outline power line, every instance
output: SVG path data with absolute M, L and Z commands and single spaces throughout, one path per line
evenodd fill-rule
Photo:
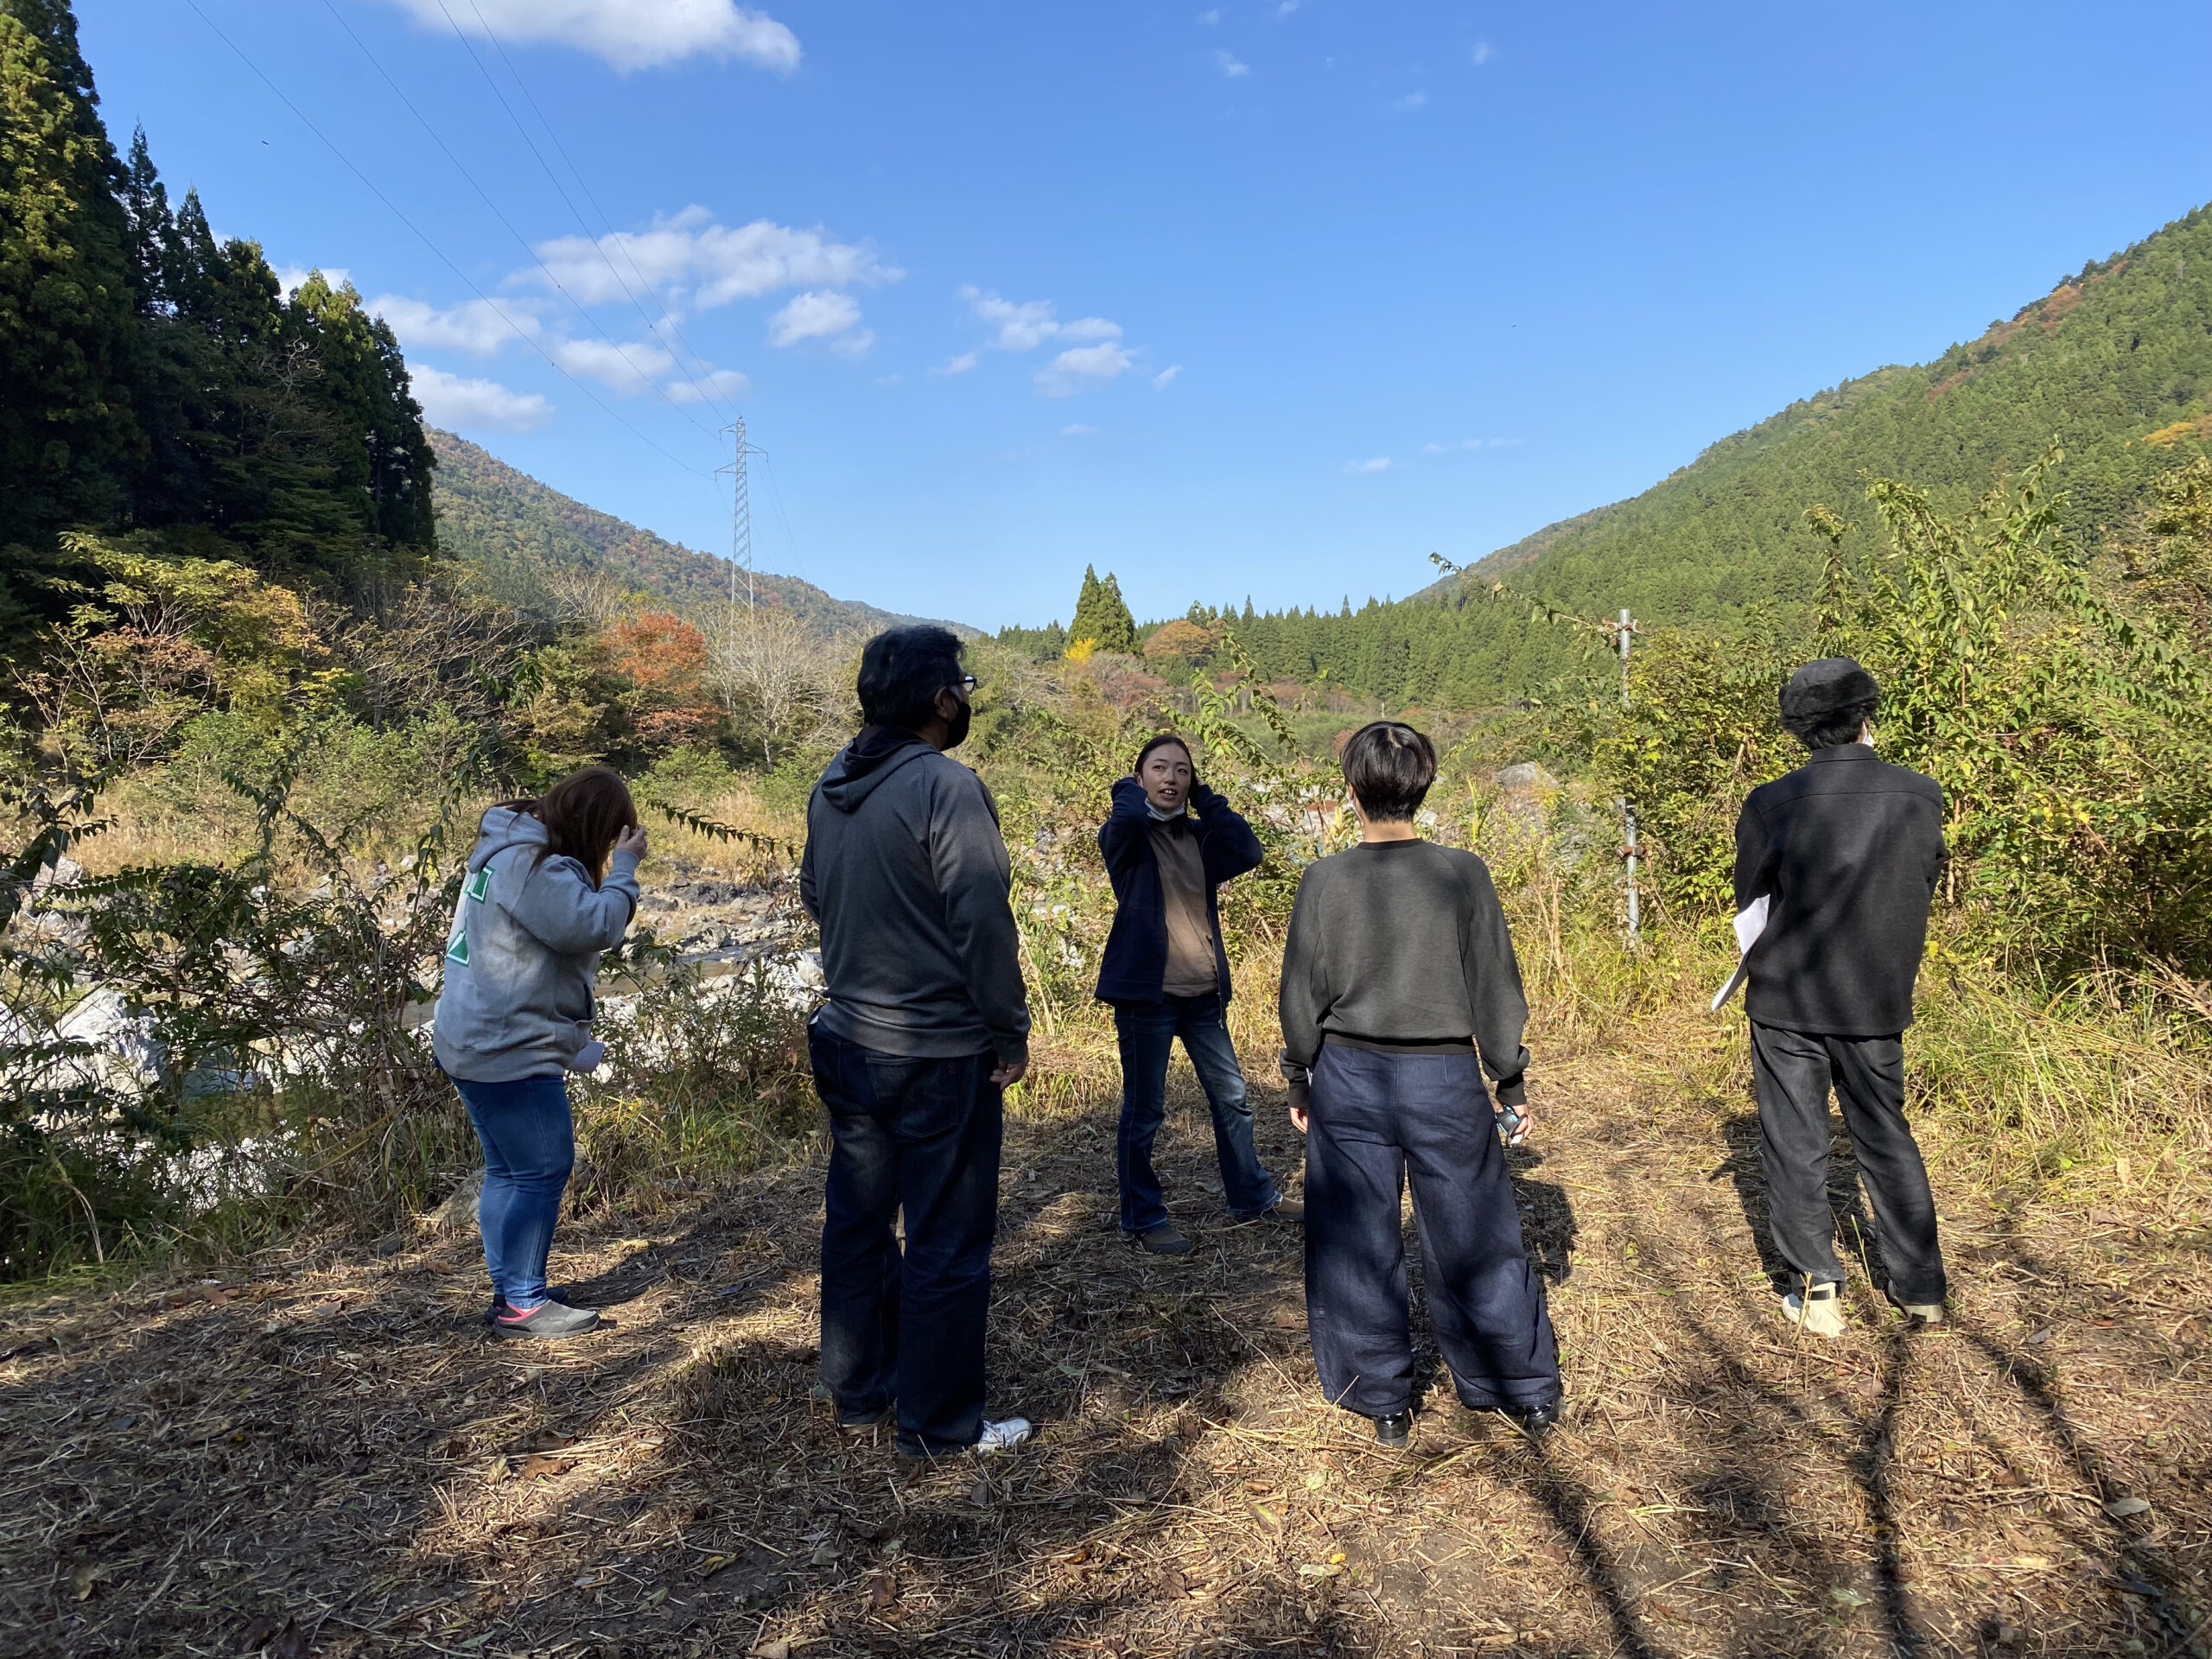
M 540 355 L 556 371 L 631 435 L 679 468 L 711 481 L 710 475 L 678 459 L 624 418 L 565 368 L 517 324 L 341 149 L 302 111 L 203 10 L 196 0 L 185 0 L 198 16 L 344 166 L 461 282 L 505 321 L 516 336 Z
M 578 208 L 557 175 L 548 162 L 480 55 L 461 29 L 444 0 L 438 0 L 442 10 L 460 40 L 542 169 L 589 239 L 610 274 L 637 311 L 649 333 L 659 337 L 660 328 L 647 312 L 642 302 L 617 270 L 599 238 L 593 235 L 590 223 Z M 485 34 L 499 52 L 510 73 L 557 149 L 558 142 L 550 125 L 536 103 L 499 39 L 483 16 L 480 9 L 471 0 L 471 8 Z M 718 416 L 727 413 L 721 403 L 699 380 L 692 372 L 691 362 L 703 362 L 697 353 L 691 352 L 688 341 L 683 341 L 683 353 L 674 354 L 689 383 L 702 402 L 709 404 Z M 640 273 L 639 283 L 650 291 L 650 284 L 645 284 Z M 606 223 L 606 215 L 600 215 L 602 224 Z M 633 260 L 632 265 L 633 274 L 637 274 Z
M 614 350 L 629 367 L 668 404 L 703 435 L 714 435 L 674 400 L 652 376 L 644 372 L 622 345 L 613 338 L 566 289 L 480 183 L 337 10 L 333 0 L 323 0 L 326 8 L 422 127 L 550 283 L 584 322 Z

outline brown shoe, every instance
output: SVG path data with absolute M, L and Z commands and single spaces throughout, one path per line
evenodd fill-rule
M 1164 1223 L 1141 1234 L 1123 1234 L 1125 1241 L 1137 1246 L 1148 1254 L 1165 1256 L 1178 1256 L 1189 1254 L 1193 1248 L 1191 1241 L 1171 1224 Z
M 1286 1199 L 1279 1199 L 1276 1203 L 1261 1213 L 1257 1219 L 1302 1224 L 1305 1218 L 1305 1209 L 1302 1203 Z

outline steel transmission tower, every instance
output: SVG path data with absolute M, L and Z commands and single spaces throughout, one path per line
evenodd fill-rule
M 731 475 L 733 486 L 732 562 L 730 605 L 734 615 L 739 595 L 740 577 L 741 573 L 746 607 L 750 613 L 756 602 L 748 484 L 748 457 L 766 452 L 749 443 L 744 418 L 739 416 L 722 433 L 733 439 L 733 461 L 717 471 Z

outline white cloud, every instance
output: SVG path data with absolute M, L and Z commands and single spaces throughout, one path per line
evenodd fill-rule
M 849 356 L 861 355 L 874 341 L 873 332 L 860 327 L 861 314 L 859 305 L 849 296 L 834 291 L 810 291 L 797 296 L 769 320 L 769 344 L 787 348 L 814 339 L 830 341 L 832 348 Z
M 1094 385 L 1111 382 L 1134 365 L 1131 353 L 1114 340 L 1107 340 L 1090 346 L 1072 348 L 1060 353 L 1035 376 L 1035 385 L 1041 394 L 1049 397 L 1069 397 Z
M 675 360 L 668 352 L 650 342 L 632 342 L 620 345 L 603 340 L 557 340 L 550 343 L 550 353 L 558 365 L 572 374 L 593 378 L 625 397 L 652 389 L 655 380 L 676 368 Z
M 995 293 L 965 285 L 957 293 L 969 303 L 976 317 L 998 330 L 990 345 L 993 348 L 1013 352 L 1029 352 L 1050 339 L 1103 341 L 1118 340 L 1123 332 L 1119 325 L 1102 317 L 1084 317 L 1063 323 L 1056 319 L 1054 304 L 1050 301 L 1008 302 Z
M 698 403 L 711 398 L 728 398 L 744 394 L 751 388 L 748 378 L 741 372 L 732 369 L 723 369 L 669 383 L 664 389 L 673 401 L 679 404 Z
M 430 423 L 447 428 L 526 431 L 543 425 L 552 417 L 552 407 L 542 395 L 518 393 L 490 379 L 459 378 L 424 364 L 409 366 L 412 390 Z
M 1281 0 L 1276 9 L 1276 15 L 1279 18 L 1287 17 L 1299 9 L 1300 0 Z
M 1248 76 L 1250 73 L 1249 67 L 1235 57 L 1233 54 L 1224 48 L 1216 50 L 1215 60 L 1219 72 L 1225 77 L 1233 79 Z
M 1196 19 L 1197 23 L 1202 26 L 1210 26 L 1217 25 L 1221 20 L 1222 13 L 1219 8 L 1213 8 L 1198 14 Z
M 802 54 L 791 30 L 764 13 L 724 0 L 471 0 L 470 4 L 448 5 L 438 0 L 392 0 L 427 27 L 444 34 L 457 25 L 464 31 L 516 43 L 553 42 L 582 49 L 623 72 L 670 63 L 696 54 L 740 60 L 788 76 L 798 69 Z
M 1165 391 L 1182 373 L 1184 365 L 1176 363 L 1153 377 L 1152 385 L 1155 391 Z
M 1378 474 L 1388 471 L 1393 464 L 1389 457 L 1376 457 L 1366 460 L 1349 461 L 1344 464 L 1343 470 L 1346 475 L 1361 475 Z
M 760 219 L 734 229 L 719 224 L 706 207 L 693 205 L 673 215 L 658 215 L 645 231 L 614 232 L 595 243 L 584 237 L 560 237 L 536 245 L 543 270 L 518 272 L 508 280 L 514 284 L 553 280 L 583 304 L 621 300 L 639 279 L 674 306 L 686 297 L 699 308 L 709 308 L 791 287 L 836 287 L 897 282 L 905 272 L 880 263 L 872 245 L 838 242 L 820 227 L 803 231 Z
M 1085 437 L 1097 435 L 1099 429 L 1092 424 L 1072 423 L 1060 428 L 1058 435 L 1065 437 Z
M 981 357 L 980 352 L 970 351 L 954 357 L 944 364 L 931 370 L 931 373 L 942 376 L 956 376 L 969 372 L 977 365 Z
M 1426 107 L 1429 100 L 1426 92 L 1417 90 L 1403 96 L 1395 101 L 1392 107 L 1402 111 L 1415 111 Z
M 1477 41 L 1471 52 L 1471 60 L 1475 66 L 1481 67 L 1491 61 L 1497 55 L 1495 48 L 1486 41 Z
M 1487 448 L 1510 447 L 1520 442 L 1520 439 L 1504 438 L 1469 438 L 1448 442 L 1432 442 L 1423 445 L 1421 453 L 1426 455 L 1434 455 L 1459 452 L 1471 452 Z
M 521 337 L 535 339 L 540 333 L 540 322 L 527 302 L 503 304 L 476 299 L 442 310 L 416 299 L 386 294 L 367 302 L 366 308 L 389 323 L 401 340 L 410 348 L 456 349 L 480 357 L 491 355 Z

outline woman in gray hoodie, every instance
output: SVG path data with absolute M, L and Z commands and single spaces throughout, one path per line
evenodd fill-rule
M 597 957 L 623 939 L 640 898 L 635 871 L 647 848 L 627 786 L 613 771 L 594 766 L 569 775 L 537 799 L 502 803 L 486 812 L 456 907 L 434 1021 L 434 1052 L 466 1103 L 486 1159 L 479 1222 L 494 1299 L 486 1320 L 500 1337 L 561 1338 L 591 1329 L 600 1315 L 549 1299 L 545 1274 L 552 1233 L 574 1160 L 573 1127 L 564 1076 L 597 1068 L 605 1049 L 590 1033 Z

